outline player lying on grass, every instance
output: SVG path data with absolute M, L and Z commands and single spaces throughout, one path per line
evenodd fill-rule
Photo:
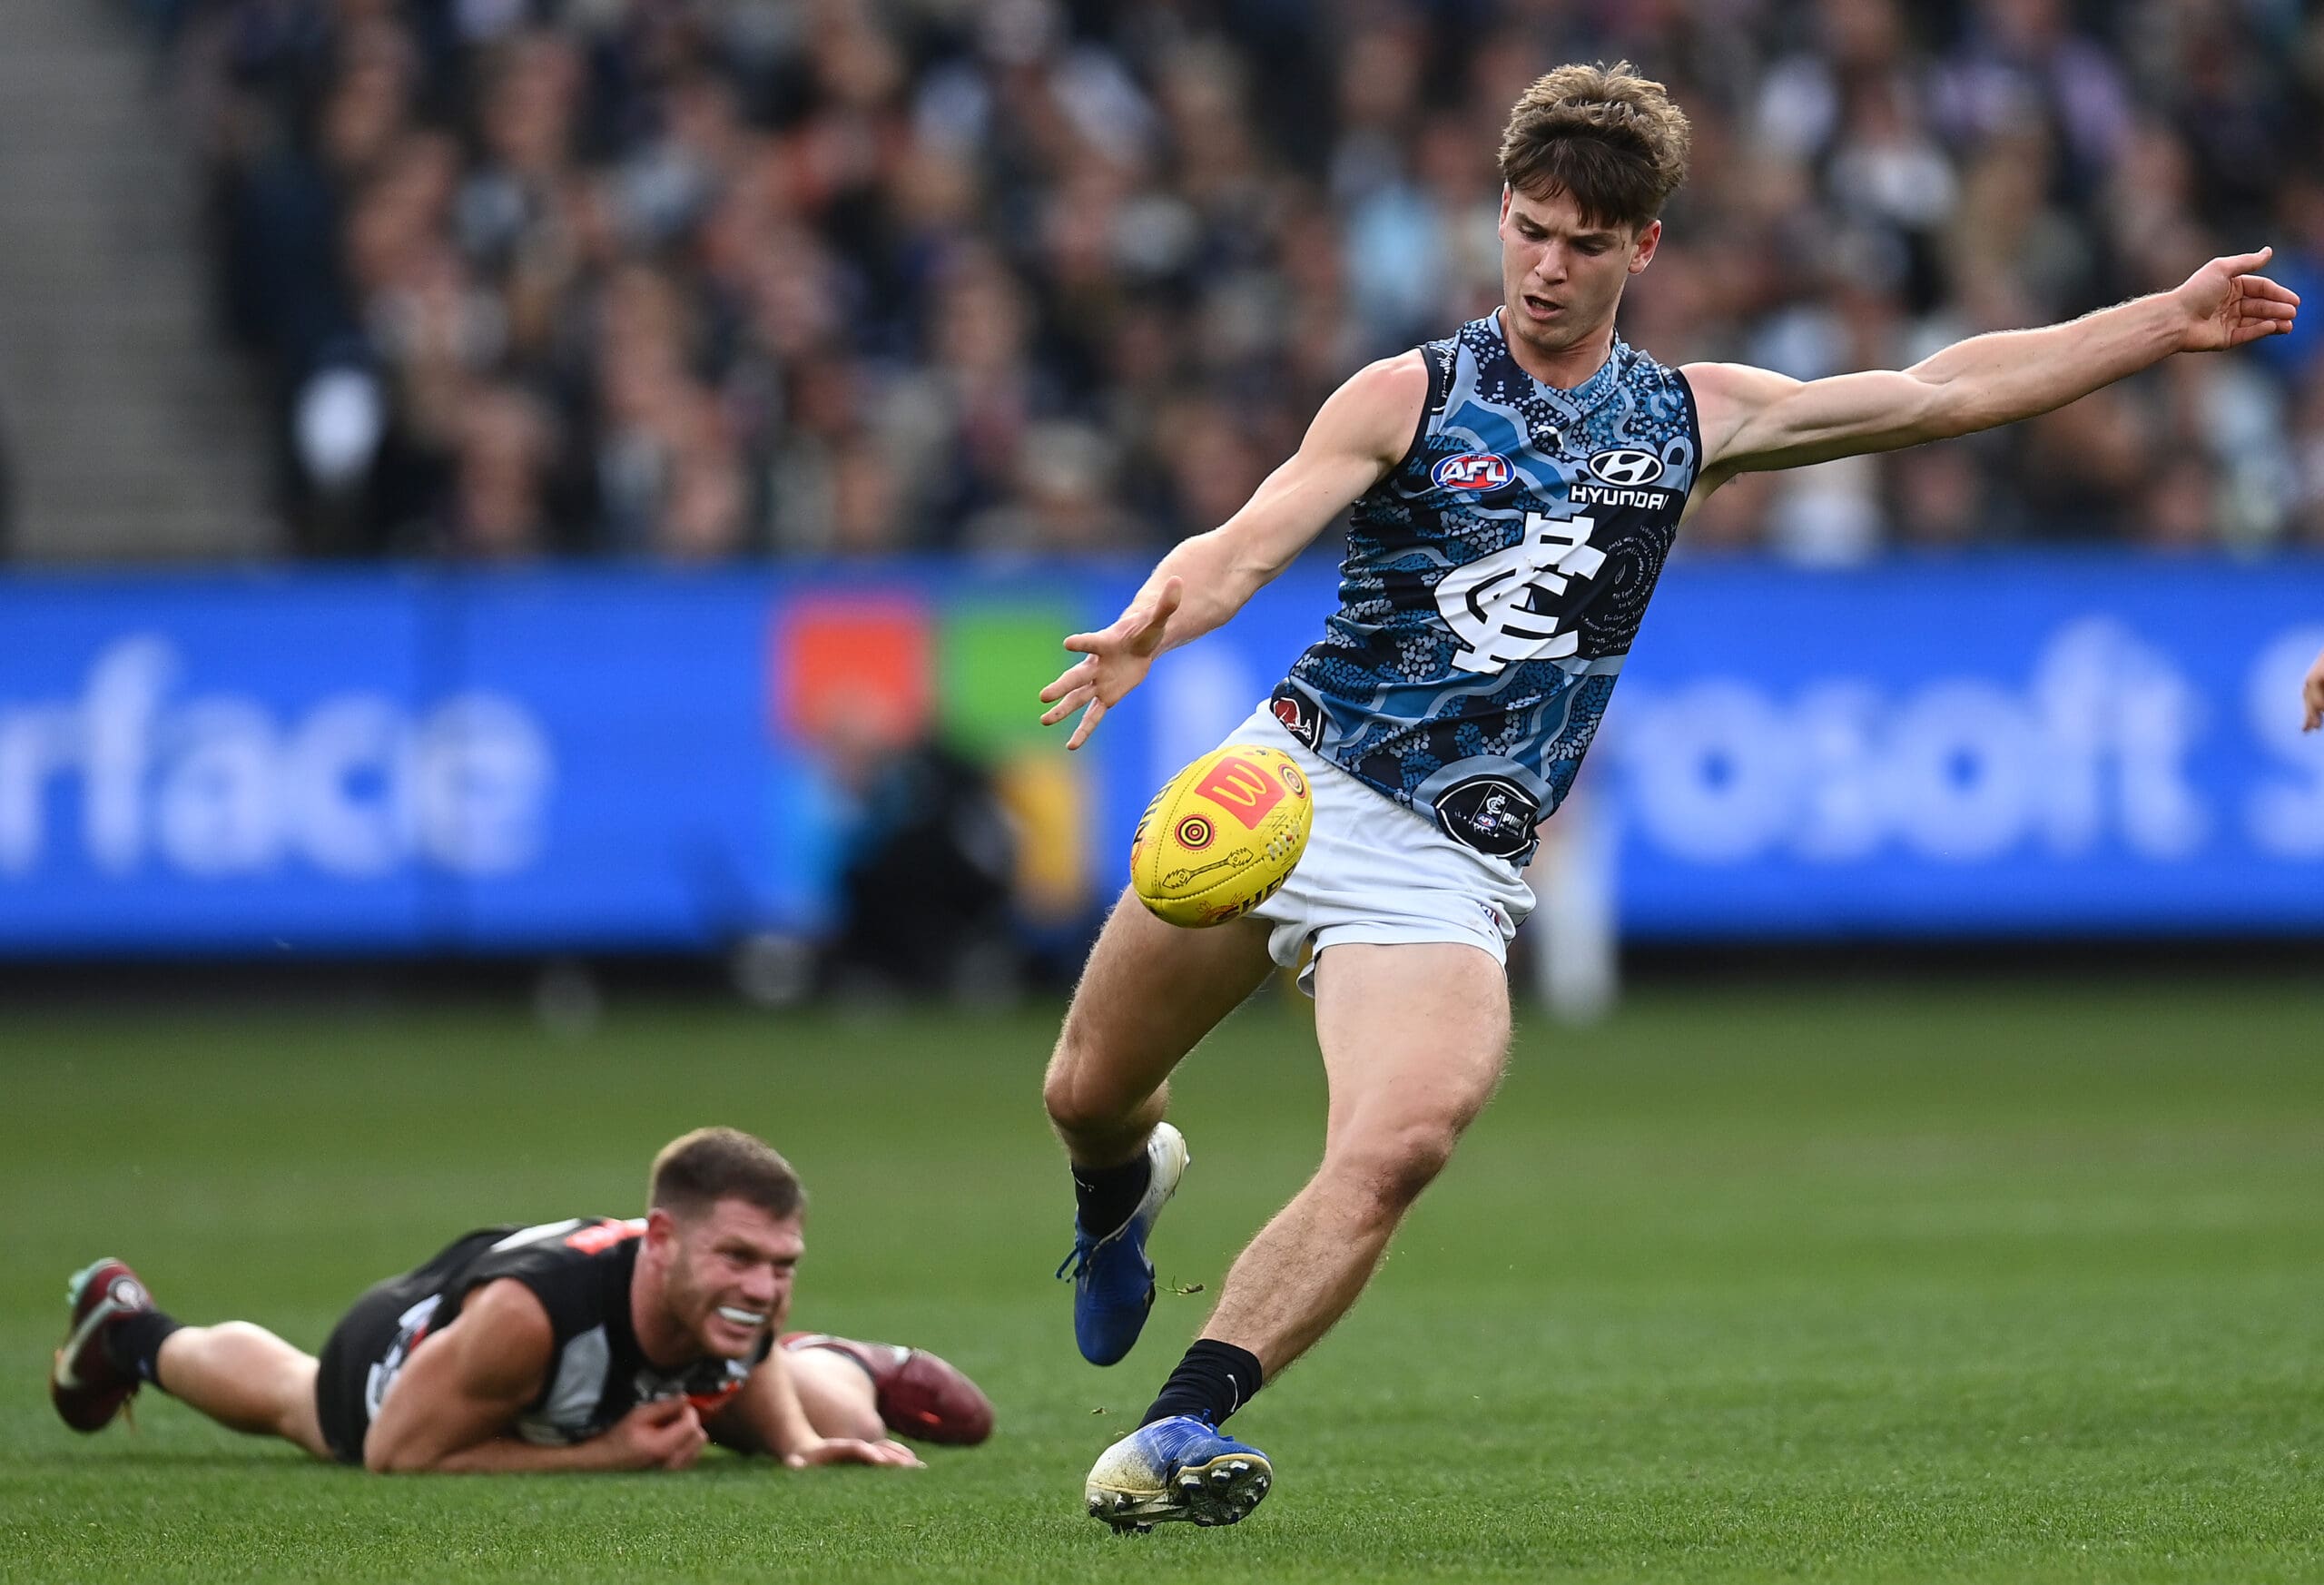
M 1267 1460 L 1218 1427 L 1319 1339 L 1358 1297 L 1406 1210 L 1443 1167 L 1500 1078 L 1509 1029 L 1504 945 L 1534 902 L 1521 871 L 1589 746 L 1683 514 L 1738 473 L 1787 468 L 1967 434 L 2051 410 L 2176 353 L 2233 348 L 2292 328 L 2297 296 L 2257 274 L 2266 252 L 2212 260 L 2176 289 L 2057 325 L 1965 340 L 1910 369 L 1807 381 L 1728 363 L 1670 368 L 1624 343 L 1614 329 L 1624 284 L 1650 267 L 1664 233 L 1657 212 L 1685 176 L 1689 125 L 1660 88 L 1623 66 L 1565 66 L 1539 79 L 1515 104 L 1501 148 L 1502 305 L 1451 336 L 1360 370 L 1323 406 L 1299 449 L 1226 525 L 1175 547 L 1114 625 L 1065 641 L 1083 656 L 1042 693 L 1049 724 L 1082 712 L 1068 744 L 1077 748 L 1164 652 L 1218 627 L 1351 507 L 1340 610 L 1265 706 L 1231 737 L 1292 753 L 1315 791 L 1313 838 L 1285 887 L 1247 919 L 1208 930 L 1176 930 L 1130 902 L 1115 908 L 1088 963 L 1047 1073 L 1045 1102 L 1074 1168 L 1076 1337 L 1086 1358 L 1110 1364 L 1129 1352 L 1153 1301 L 1146 1238 L 1188 1158 L 1165 1112 L 1167 1078 L 1183 1056 L 1268 974 L 1307 952 L 1331 1099 L 1319 1171 L 1236 1260 L 1207 1324 L 1133 1434 L 1101 1456 L 1085 1489 L 1091 1512 L 1122 1528 L 1176 1519 L 1229 1523 L 1250 1511 L 1273 1477 Z M 1738 633 L 1733 639 L 1782 666 L 1781 633 Z
M 69 1337 L 55 1357 L 51 1395 L 62 1418 L 81 1432 L 100 1430 L 148 1382 L 235 1431 L 281 1436 L 319 1457 L 387 1472 L 683 1469 L 713 1440 L 789 1464 L 918 1465 L 919 1460 L 888 1432 L 958 1444 L 983 1441 L 992 1419 L 985 1396 L 956 1368 L 925 1352 L 809 1334 L 776 1337 L 789 1307 L 803 1243 L 803 1190 L 784 1158 L 754 1137 L 715 1127 L 674 1140 L 653 1163 L 649 1215 L 638 1220 L 585 1219 L 468 1234 L 422 1266 L 372 1287 L 335 1328 L 319 1361 L 249 1322 L 185 1327 L 157 1310 L 134 1274 L 119 1260 L 101 1260 L 74 1279 Z

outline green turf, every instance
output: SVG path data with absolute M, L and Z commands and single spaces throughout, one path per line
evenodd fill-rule
M 2059 989 L 1962 982 L 1914 989 L 1657 992 L 1599 1031 L 1521 1029 L 1514 1074 L 1351 1320 L 1236 1422 L 1278 1462 L 1275 1492 L 1244 1527 L 1116 1540 L 1079 1513 L 1079 1479 L 1100 1445 L 1129 1426 L 1209 1299 L 1169 1292 L 1132 1361 L 1101 1373 L 1074 1356 L 1063 1285 L 1068 1201 L 1035 1097 L 1052 1017 L 757 1017 L 721 1009 L 617 1006 L 599 1034 L 560 1040 L 510 1010 L 0 1018 L 0 1196 L 9 1227 L 0 1300 L 0 1580 L 2319 1580 L 2324 1567 L 2324 989 L 2260 980 Z M 129 1256 L 182 1318 L 258 1318 L 311 1348 L 351 1295 L 472 1224 L 633 1208 L 645 1157 L 670 1133 L 711 1119 L 753 1127 L 791 1152 L 815 1194 L 799 1323 L 935 1346 L 980 1377 L 1000 1408 L 996 1440 L 911 1473 L 781 1471 L 718 1454 L 685 1476 L 383 1479 L 304 1463 L 286 1448 L 236 1438 L 148 1393 L 137 1431 L 75 1438 L 51 1419 L 41 1383 L 68 1271 L 101 1252 Z M 1177 1097 L 1197 1162 L 1157 1244 L 1166 1284 L 1214 1290 L 1237 1241 L 1298 1183 L 1316 1152 L 1323 1095 L 1306 1027 L 1272 997 L 1243 1013 L 1188 1065 Z

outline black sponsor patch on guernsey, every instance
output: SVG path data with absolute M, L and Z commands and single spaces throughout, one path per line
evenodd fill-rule
M 1531 846 L 1540 815 L 1538 803 L 1520 784 L 1504 776 L 1488 774 L 1469 778 L 1449 788 L 1436 799 L 1433 807 L 1439 825 L 1452 839 L 1491 855 L 1514 861 Z
M 1322 724 L 1320 712 L 1313 703 L 1286 685 L 1279 685 L 1271 697 L 1270 711 L 1279 724 L 1298 742 L 1312 752 L 1317 751 L 1320 740 Z

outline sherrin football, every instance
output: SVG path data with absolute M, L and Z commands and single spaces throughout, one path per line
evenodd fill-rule
M 1306 776 L 1285 752 L 1264 746 L 1234 743 L 1206 754 L 1180 771 L 1152 800 L 1138 824 L 1131 851 L 1132 888 L 1148 911 L 1173 925 L 1206 928 L 1240 916 L 1258 906 L 1282 886 L 1304 852 L 1313 823 L 1313 797 Z

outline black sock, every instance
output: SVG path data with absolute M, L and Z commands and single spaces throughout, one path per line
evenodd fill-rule
M 1094 1237 L 1103 1237 L 1121 1228 L 1135 1212 L 1151 1180 L 1151 1160 L 1143 1147 L 1133 1159 L 1113 1167 L 1088 1168 L 1074 1165 L 1071 1169 L 1076 1192 L 1078 1222 L 1081 1230 Z
M 1236 1345 L 1203 1337 L 1193 1344 L 1141 1422 L 1141 1426 L 1175 1415 L 1193 1415 L 1216 1428 L 1253 1397 L 1263 1385 L 1261 1364 L 1255 1355 Z
M 182 1325 L 159 1310 L 147 1310 L 123 1318 L 107 1329 L 103 1347 L 107 1357 L 115 1368 L 158 1387 L 158 1354 L 164 1341 Z

